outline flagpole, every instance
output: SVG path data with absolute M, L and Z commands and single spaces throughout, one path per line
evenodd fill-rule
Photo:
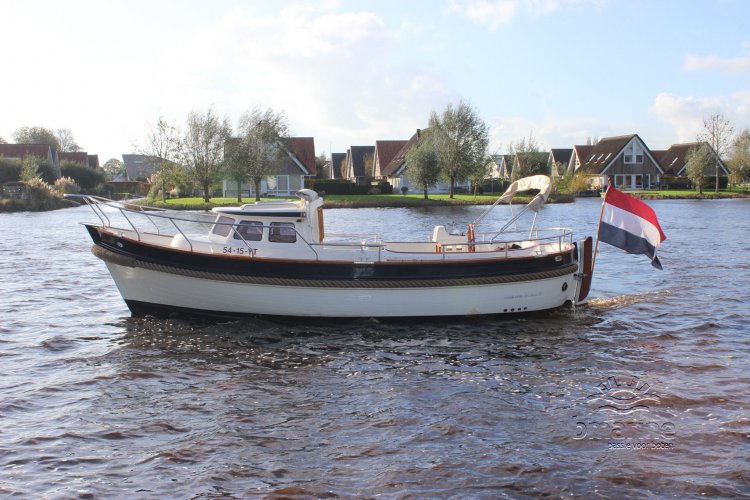
M 598 223 L 596 234 L 596 240 L 593 253 L 591 268 L 591 274 L 593 274 L 596 258 L 598 246 L 600 229 L 603 215 L 603 211 L 606 203 L 606 199 L 609 189 L 612 186 L 611 181 L 611 177 L 608 181 L 608 184 L 603 201 L 600 213 L 600 217 Z

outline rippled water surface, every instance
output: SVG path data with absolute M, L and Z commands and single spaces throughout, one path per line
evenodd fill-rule
M 78 221 L 94 219 L 86 207 L 39 214 L 0 214 L 0 496 L 49 497 L 250 497 L 260 495 L 331 497 L 383 496 L 497 498 L 551 495 L 620 498 L 750 496 L 750 261 L 750 201 L 651 201 L 669 238 L 659 252 L 666 271 L 655 271 L 645 259 L 601 245 L 590 306 L 523 316 L 433 320 L 284 321 L 257 318 L 211 325 L 182 320 L 132 319 L 102 263 L 90 253 L 88 237 Z M 464 224 L 482 211 L 480 207 L 459 208 L 327 210 L 326 219 L 330 231 L 379 233 L 388 238 L 426 236 L 436 222 Z M 571 226 L 579 236 L 594 234 L 601 201 L 594 199 L 544 207 L 545 224 Z

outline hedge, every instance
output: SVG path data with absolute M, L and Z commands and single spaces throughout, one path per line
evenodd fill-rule
M 345 180 L 328 180 L 306 179 L 305 184 L 306 188 L 314 190 L 320 194 L 351 195 L 363 195 L 370 194 L 372 188 L 377 188 L 381 194 L 393 194 L 393 187 L 388 182 L 380 182 L 376 184 L 369 184 L 360 186 Z
M 16 182 L 20 181 L 22 167 L 20 163 L 16 161 L 10 160 L 0 157 L 0 184 L 3 184 L 7 182 Z
M 86 166 L 78 164 L 65 164 L 61 166 L 62 176 L 69 177 L 73 179 L 81 188 L 85 192 L 93 190 L 97 185 L 105 183 L 105 178 L 103 173 L 94 170 Z

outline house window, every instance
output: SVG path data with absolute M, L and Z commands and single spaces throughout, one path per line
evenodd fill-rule
M 232 228 L 232 224 L 235 222 L 233 218 L 221 216 L 216 222 L 212 230 L 213 234 L 224 237 L 228 236 Z
M 234 239 L 248 241 L 259 241 L 262 239 L 263 225 L 260 221 L 241 221 L 235 230 Z
M 294 223 L 278 222 L 273 222 L 270 224 L 269 237 L 269 241 L 283 243 L 296 243 L 296 232 L 294 228 Z
M 288 175 L 278 175 L 267 178 L 268 191 L 278 194 L 288 194 L 290 189 L 290 181 Z

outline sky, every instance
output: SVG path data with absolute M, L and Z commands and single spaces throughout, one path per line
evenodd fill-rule
M 235 129 L 243 113 L 258 106 L 286 113 L 292 135 L 315 137 L 316 153 L 344 152 L 351 145 L 373 145 L 376 140 L 406 139 L 428 123 L 429 115 L 462 100 L 471 104 L 490 128 L 490 153 L 505 153 L 509 143 L 531 135 L 546 149 L 584 144 L 590 138 L 638 133 L 651 149 L 665 149 L 673 143 L 694 141 L 705 116 L 721 111 L 739 131 L 750 125 L 750 0 L 507 0 L 251 1 L 217 0 L 207 1 L 125 0 L 70 1 L 0 0 L 0 136 L 10 143 L 14 129 L 24 126 L 71 129 L 79 145 L 105 162 L 143 146 L 148 129 L 161 117 L 182 127 L 190 110 L 213 110 L 228 117 Z

